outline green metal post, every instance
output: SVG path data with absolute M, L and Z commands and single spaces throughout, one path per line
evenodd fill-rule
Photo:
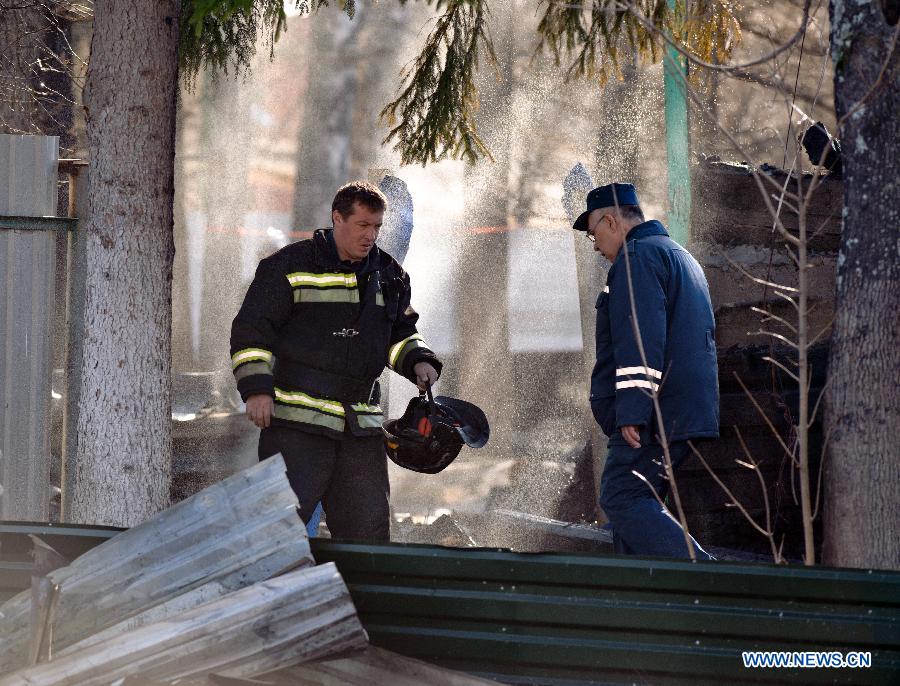
M 689 155 L 689 133 L 687 95 L 686 91 L 687 65 L 685 60 L 674 48 L 667 46 L 664 61 L 664 80 L 669 204 L 668 227 L 672 238 L 683 246 L 690 240 L 691 186 Z M 674 10 L 674 0 L 669 0 L 670 5 Z

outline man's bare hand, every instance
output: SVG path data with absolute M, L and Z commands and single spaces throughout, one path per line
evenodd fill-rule
M 246 404 L 246 410 L 249 420 L 261 429 L 269 427 L 274 409 L 274 402 L 272 397 L 267 394 L 255 394 L 248 398 Z
M 640 426 L 632 425 L 626 425 L 621 428 L 621 434 L 630 447 L 634 449 L 638 449 L 641 447 L 639 431 L 640 431 Z
M 437 382 L 438 378 L 438 374 L 434 367 L 427 362 L 420 362 L 414 365 L 414 371 L 417 377 L 417 385 L 420 391 L 425 391 L 427 387 Z

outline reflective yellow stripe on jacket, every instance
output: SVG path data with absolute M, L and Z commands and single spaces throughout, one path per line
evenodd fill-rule
M 356 414 L 356 418 L 358 423 L 361 428 L 380 428 L 384 420 L 382 408 L 378 405 L 370 405 L 362 403 L 352 404 L 351 408 Z
M 332 400 L 316 398 L 300 391 L 286 391 L 276 387 L 274 416 L 283 420 L 325 427 L 341 433 L 345 430 L 346 413 L 341 403 Z M 363 428 L 379 428 L 383 421 L 381 406 L 357 403 L 350 406 L 356 417 L 359 426 Z
M 345 414 L 343 407 L 339 402 L 323 399 L 315 398 L 305 393 L 298 391 L 285 391 L 275 387 L 275 397 L 276 401 L 288 405 L 301 406 L 317 410 L 317 411 L 344 418 Z
M 418 348 L 427 348 L 423 337 L 418 333 L 410 336 L 391 346 L 388 353 L 388 365 L 391 370 L 400 371 L 403 367 L 403 361 L 410 352 Z
M 232 357 L 232 365 L 234 374 L 237 381 L 250 376 L 260 374 L 265 374 L 272 375 L 272 364 L 273 354 L 269 351 L 259 348 L 248 348 L 237 352 Z
M 275 399 L 274 416 L 281 419 L 326 427 L 342 433 L 345 427 L 345 412 L 343 406 L 338 402 L 330 400 L 316 398 L 300 391 L 286 391 L 275 387 Z
M 332 288 L 336 287 L 351 288 L 356 288 L 358 284 L 356 274 L 352 273 L 321 273 L 297 272 L 286 275 L 292 287 L 297 287 Z
M 295 303 L 306 302 L 340 302 L 359 303 L 358 283 L 356 274 L 350 273 L 322 273 L 296 272 L 285 275 L 293 290 L 293 298 Z

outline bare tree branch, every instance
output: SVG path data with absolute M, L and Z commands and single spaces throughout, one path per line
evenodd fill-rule
M 797 289 L 780 284 L 761 279 L 752 275 L 740 265 L 729 257 L 724 251 L 720 251 L 720 255 L 729 262 L 729 264 L 749 279 L 756 283 L 784 291 L 797 292 Z
M 799 378 L 796 374 L 789 370 L 782 364 L 773 358 L 769 356 L 764 356 L 762 359 L 769 362 L 779 368 L 787 374 L 794 380 L 799 383 Z
M 777 321 L 796 334 L 797 332 L 797 328 L 785 319 L 779 316 L 755 306 L 751 306 L 750 310 L 763 315 L 763 322 L 770 321 Z
M 761 336 L 768 336 L 776 339 L 795 349 L 799 349 L 799 346 L 782 335 L 771 331 L 760 330 L 756 332 L 748 332 L 748 335 Z
M 773 434 L 780 444 L 786 455 L 791 456 L 793 451 L 789 449 L 779 433 L 774 426 L 766 413 L 762 409 L 747 387 L 736 372 L 732 373 L 757 411 L 764 420 Z

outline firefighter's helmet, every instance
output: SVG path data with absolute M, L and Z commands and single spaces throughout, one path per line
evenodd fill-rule
M 411 400 L 405 412 L 399 419 L 387 421 L 383 424 L 386 452 L 389 458 L 399 466 L 420 473 L 434 474 L 444 470 L 458 455 L 464 443 L 475 448 L 485 446 L 489 436 L 489 426 L 486 416 L 477 406 L 462 400 L 442 396 L 432 397 L 430 386 L 426 392 Z

